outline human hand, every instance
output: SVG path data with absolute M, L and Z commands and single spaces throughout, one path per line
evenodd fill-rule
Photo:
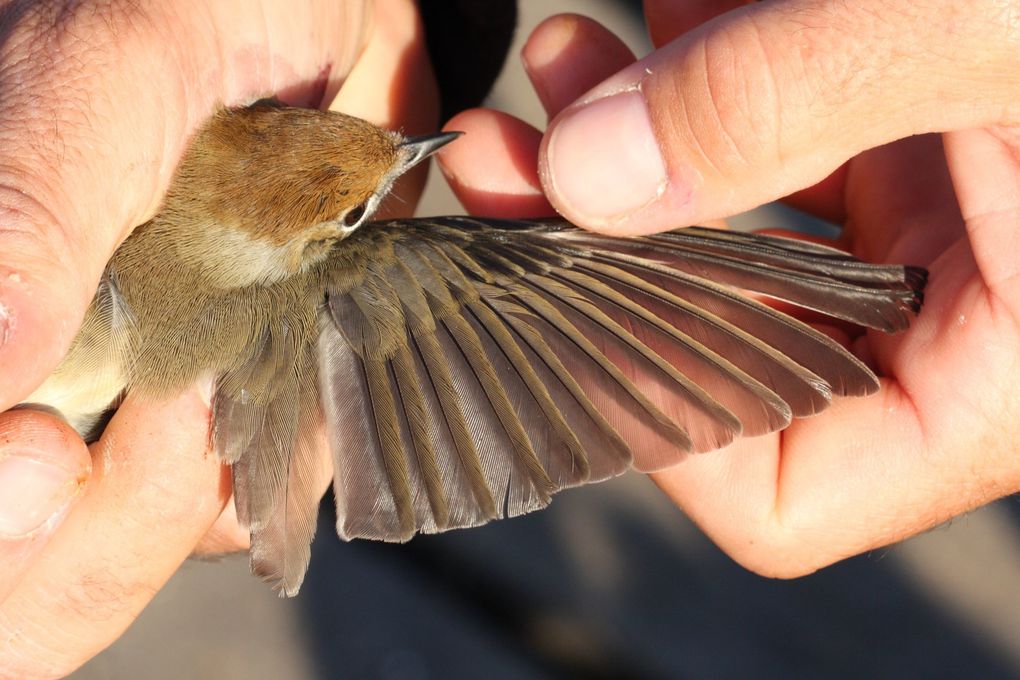
M 811 2 L 758 3 L 648 0 L 644 5 L 657 51 L 638 62 L 616 38 L 590 20 L 568 16 L 552 18 L 535 30 L 523 51 L 524 63 L 552 122 L 545 134 L 499 112 L 476 110 L 457 116 L 447 127 L 468 131 L 473 143 L 453 146 L 440 153 L 440 164 L 468 210 L 500 215 L 549 213 L 551 204 L 579 225 L 616 234 L 637 234 L 707 222 L 777 199 L 846 226 L 841 244 L 866 260 L 921 264 L 932 271 L 923 311 L 904 336 L 846 335 L 847 329 L 834 329 L 884 376 L 882 392 L 868 399 L 839 400 L 822 416 L 796 422 L 783 433 L 745 440 L 654 475 L 657 484 L 738 562 L 767 576 L 793 577 L 876 547 L 895 542 L 1020 488 L 1018 381 L 1020 297 L 1014 289 L 1020 262 L 1020 90 L 1014 82 L 1020 63 L 1014 16 L 1020 3 L 873 1 L 849 4 Z
M 7 3 L 0 13 L 0 30 L 6 36 L 0 54 L 0 135 L 5 153 L 0 175 L 0 411 L 24 399 L 54 368 L 73 338 L 108 258 L 131 229 L 154 215 L 191 132 L 219 106 L 239 104 L 273 92 L 289 103 L 314 106 L 333 100 L 333 107 L 413 134 L 435 129 L 437 102 L 414 5 L 408 0 L 291 3 L 263 0 L 259 3 L 89 3 Z M 0 415 L 0 679 L 64 676 L 118 637 L 189 554 L 243 548 L 247 539 L 233 517 L 229 474 L 208 451 L 209 384 L 162 404 L 127 399 L 91 452 L 68 426 L 50 414 L 20 409 Z

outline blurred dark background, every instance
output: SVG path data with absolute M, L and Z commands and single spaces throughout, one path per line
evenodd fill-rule
M 418 538 L 403 547 L 365 542 L 342 544 L 333 535 L 331 516 L 323 516 L 308 578 L 297 600 L 279 600 L 248 572 L 246 556 L 215 563 L 188 562 L 120 641 L 71 677 L 77 680 L 120 678 L 222 680 L 372 678 L 404 680 L 443 678 L 765 678 L 1020 677 L 1020 504 L 1011 497 L 901 544 L 843 562 L 809 577 L 787 582 L 762 579 L 733 564 L 644 478 L 633 473 L 611 483 L 562 493 L 545 512 L 471 530 Z M 544 117 L 517 59 L 520 42 L 542 18 L 563 10 L 589 14 L 614 29 L 640 56 L 649 50 L 636 2 L 521 0 L 517 41 L 489 103 L 543 126 Z M 420 213 L 453 213 L 458 207 L 435 172 Z M 777 226 L 797 217 L 769 206 L 735 220 L 741 226 Z

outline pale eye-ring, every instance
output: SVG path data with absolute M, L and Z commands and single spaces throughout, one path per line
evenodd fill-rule
M 366 209 L 366 203 L 362 203 L 347 212 L 343 219 L 343 224 L 348 227 L 358 224 L 364 216 Z

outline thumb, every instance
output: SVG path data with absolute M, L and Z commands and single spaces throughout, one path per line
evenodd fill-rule
M 588 228 L 624 234 L 644 233 L 729 216 L 818 182 L 858 152 L 916 133 L 951 130 L 1019 120 L 1016 87 L 1010 80 L 1020 66 L 1020 51 L 1006 21 L 985 2 L 940 3 L 880 0 L 827 4 L 822 12 L 815 1 L 797 0 L 781 3 L 761 3 L 736 9 L 684 35 L 595 87 L 553 121 L 544 137 L 539 170 L 551 202 L 564 216 Z
M 91 470 L 91 459 L 85 445 L 74 431 L 61 420 L 48 414 L 29 410 L 15 410 L 0 415 L 0 604 L 4 601 L 34 561 L 76 500 L 81 496 Z
M 0 171 L 0 410 L 25 398 L 49 375 L 69 347 L 93 294 L 101 272 L 115 246 L 152 208 L 177 152 L 185 121 L 184 107 L 161 107 L 158 82 L 170 80 L 170 75 L 159 76 L 160 64 L 144 58 L 144 36 L 139 32 L 119 30 L 120 10 L 110 7 L 111 17 L 86 5 L 65 11 L 51 3 L 37 3 L 30 10 L 0 14 L 0 32 L 17 36 L 0 56 L 0 147 L 4 148 Z M 48 45 L 43 59 L 37 45 Z M 71 33 L 88 39 L 69 39 Z

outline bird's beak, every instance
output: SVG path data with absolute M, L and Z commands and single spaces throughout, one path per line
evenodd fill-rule
M 401 172 L 405 172 L 433 154 L 439 149 L 464 134 L 463 132 L 454 131 L 409 137 L 399 144 L 398 147 L 404 155 L 404 161 Z

